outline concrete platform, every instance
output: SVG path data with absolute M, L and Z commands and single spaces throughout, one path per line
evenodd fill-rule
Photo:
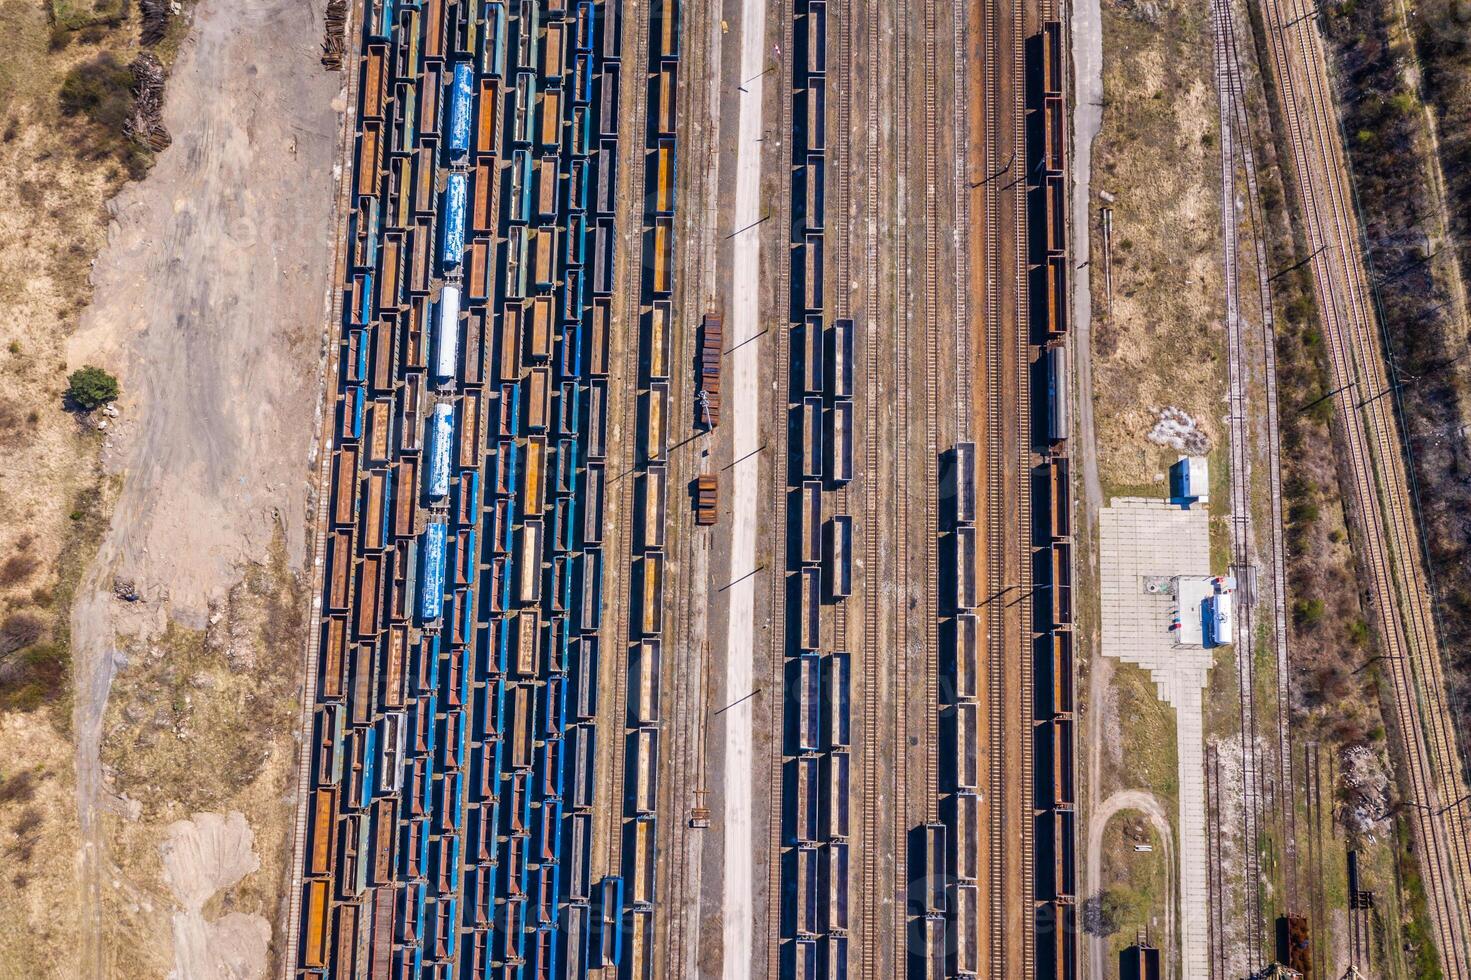
M 1179 877 L 1182 977 L 1201 977 L 1209 975 L 1207 831 L 1202 715 L 1204 690 L 1213 661 L 1212 651 L 1197 647 L 1178 647 L 1169 626 L 1176 601 L 1168 591 L 1146 591 L 1146 579 L 1210 574 L 1209 514 L 1202 508 L 1184 510 L 1163 500 L 1143 498 L 1116 498 L 1100 512 L 1102 654 L 1148 669 L 1161 699 L 1176 709 L 1179 770 Z

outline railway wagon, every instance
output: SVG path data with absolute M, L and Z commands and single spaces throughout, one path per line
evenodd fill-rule
M 461 293 L 458 285 L 448 284 L 443 287 L 436 308 L 434 336 L 434 380 L 437 387 L 445 387 L 454 380 L 458 372 Z
M 601 549 L 592 548 L 583 552 L 580 560 L 581 574 L 578 598 L 578 628 L 585 633 L 595 633 L 601 626 L 603 555 Z
M 601 544 L 604 507 L 605 470 L 603 462 L 588 463 L 584 471 L 584 486 L 582 534 L 582 541 L 589 546 Z
M 329 945 L 329 921 L 331 917 L 331 908 L 329 903 L 330 883 L 325 880 L 315 879 L 305 882 L 303 900 L 301 961 L 307 968 L 322 969 L 328 965 Z
M 961 525 L 974 523 L 976 519 L 976 496 L 975 492 L 976 454 L 975 444 L 970 442 L 956 443 L 952 454 L 953 466 L 951 473 L 950 486 L 942 488 L 953 500 L 955 522 Z
M 594 191 L 594 211 L 600 218 L 613 216 L 616 207 L 617 179 L 618 175 L 617 164 L 618 143 L 615 139 L 602 140 L 599 146 L 598 161 Z
M 1047 682 L 1046 694 L 1050 696 L 1046 717 L 1055 715 L 1070 716 L 1074 709 L 1072 631 L 1056 630 L 1041 639 L 1046 660 L 1044 670 L 1038 671 Z
M 828 384 L 827 394 L 830 401 L 839 401 L 852 398 L 854 393 L 854 348 L 855 336 L 854 321 L 849 318 L 835 319 L 827 334 L 825 354 L 827 363 L 826 377 Z
M 800 183 L 802 208 L 800 215 L 801 227 L 804 232 L 820 232 L 824 229 L 825 217 L 825 172 L 824 159 L 822 154 L 807 154 L 804 166 L 797 171 L 796 178 Z
M 1045 95 L 1061 95 L 1063 82 L 1063 36 L 1061 20 L 1044 21 L 1042 35 L 1042 87 Z
M 1051 578 L 1053 598 L 1053 618 L 1055 626 L 1069 626 L 1072 622 L 1071 569 L 1071 543 L 1066 540 L 1054 541 L 1051 547 Z
M 567 799 L 570 806 L 577 810 L 586 810 L 591 808 L 594 796 L 595 762 L 595 727 L 579 725 L 571 729 L 566 736 L 567 748 L 570 760 L 571 784 Z
M 851 758 L 847 752 L 836 751 L 821 757 L 821 777 L 824 790 L 822 798 L 822 831 L 829 840 L 846 840 L 850 835 L 851 819 L 850 802 Z
M 651 383 L 650 387 L 644 398 L 645 405 L 644 416 L 644 456 L 648 463 L 663 461 L 666 457 L 668 438 L 668 424 L 669 386 L 667 381 L 656 381 Z
M 802 31 L 805 55 L 802 65 L 802 69 L 806 75 L 824 75 L 826 70 L 827 17 L 826 0 L 808 0 L 806 13 L 806 17 L 802 19 Z
M 647 379 L 668 381 L 670 375 L 671 345 L 671 303 L 666 300 L 656 300 L 651 306 L 650 312 L 645 319 L 646 327 L 644 346 Z
M 798 938 L 787 944 L 784 955 L 790 957 L 790 964 L 783 976 L 789 976 L 794 980 L 817 980 L 819 963 L 818 940 L 811 938 Z
M 662 632 L 663 620 L 663 612 L 662 601 L 663 597 L 664 557 L 663 552 L 651 551 L 642 555 L 638 581 L 640 586 L 640 624 L 643 637 L 656 637 Z
M 963 792 L 975 792 L 979 791 L 978 708 L 976 704 L 963 702 L 955 706 L 954 716 L 956 749 L 953 765 L 956 789 Z
M 793 345 L 793 356 L 801 358 L 798 368 L 803 394 L 807 396 L 823 395 L 824 391 L 825 335 L 821 314 L 811 314 L 806 316 L 799 329 L 800 337 Z
M 451 77 L 449 124 L 446 147 L 451 159 L 462 159 L 470 150 L 474 94 L 474 68 L 469 62 L 459 61 L 454 64 Z
M 1046 252 L 1050 256 L 1064 255 L 1066 251 L 1066 210 L 1067 202 L 1065 177 L 1060 173 L 1050 173 L 1044 176 L 1041 192 L 1042 196 L 1043 222 Z
M 828 435 L 826 441 L 827 466 L 829 483 L 836 488 L 851 482 L 854 474 L 854 414 L 852 399 L 839 399 L 827 414 Z
M 1066 116 L 1062 95 L 1049 95 L 1044 98 L 1042 123 L 1044 140 L 1043 164 L 1048 175 L 1063 173 L 1065 164 L 1066 140 L 1065 124 Z
M 576 679 L 575 716 L 579 722 L 592 720 L 596 715 L 598 703 L 598 690 L 597 685 L 600 648 L 600 640 L 596 633 L 589 633 L 579 638 L 574 659 L 574 675 Z
M 816 565 L 822 561 L 821 483 L 815 480 L 803 481 L 799 498 L 800 520 L 799 558 L 802 565 Z
M 1075 859 L 1075 815 L 1072 810 L 1052 808 L 1042 811 L 1034 818 L 1035 866 L 1037 870 L 1034 886 L 1036 897 L 1040 900 L 1066 900 L 1074 897 L 1076 876 Z
M 804 303 L 807 314 L 820 313 L 824 310 L 824 238 L 821 232 L 808 232 L 804 238 L 803 245 L 804 267 Z
M 330 514 L 333 525 L 339 528 L 357 524 L 358 484 L 357 475 L 358 452 L 356 447 L 346 446 L 337 450 L 333 458 Z
M 535 122 L 533 110 L 537 95 L 537 80 L 535 74 L 529 71 L 520 71 L 517 75 L 512 104 L 513 141 L 522 144 L 531 144 L 535 137 Z
M 949 879 L 948 862 L 948 827 L 943 823 L 925 823 L 923 827 L 923 876 L 919 882 L 921 893 L 911 898 L 929 914 L 944 914 L 947 909 L 946 883 Z
M 680 0 L 654 0 L 650 14 L 650 44 L 660 61 L 676 61 L 680 58 L 679 43 L 679 26 Z
M 603 297 L 611 295 L 615 287 L 616 229 L 611 219 L 601 218 L 594 224 L 593 235 L 593 258 L 591 283 L 594 296 Z
M 823 453 L 823 416 L 822 399 L 818 397 L 808 397 L 803 399 L 801 419 L 801 478 L 818 480 L 822 479 Z
M 345 673 L 347 661 L 348 630 L 346 620 L 340 617 L 329 617 L 323 623 L 319 650 L 318 695 L 320 700 L 339 701 L 345 694 Z
M 1043 292 L 1040 306 L 1045 312 L 1045 320 L 1047 327 L 1047 339 L 1054 341 L 1064 338 L 1068 331 L 1067 285 L 1068 281 L 1067 260 L 1066 256 L 1049 256 L 1046 261 L 1041 281 Z
M 541 514 L 545 508 L 547 456 L 545 438 L 541 436 L 531 436 L 525 441 L 524 452 L 525 461 L 520 488 L 520 513 L 525 517 Z
M 592 883 L 590 877 L 590 867 L 592 844 L 592 815 L 585 813 L 573 813 L 569 819 L 569 844 L 565 864 L 567 868 L 568 894 L 574 902 L 588 902 L 592 894 Z
M 675 195 L 677 179 L 677 156 L 675 139 L 661 138 L 656 143 L 651 178 L 653 185 L 653 206 L 655 214 L 661 216 L 673 216 L 675 209 Z
M 821 726 L 821 688 L 822 658 L 815 653 L 804 653 L 797 658 L 796 682 L 797 705 L 796 741 L 798 753 L 816 752 L 821 750 L 822 735 Z
M 980 819 L 980 797 L 974 793 L 956 793 L 950 798 L 953 811 L 951 818 L 951 870 L 955 878 L 967 882 L 977 881 L 979 877 L 979 854 L 982 843 Z
M 336 845 L 338 794 L 337 786 L 320 786 L 313 791 L 306 871 L 307 876 L 325 876 L 331 874 Z
M 822 684 L 824 712 L 823 725 L 828 749 L 846 749 L 851 743 L 851 677 L 852 667 L 851 654 L 839 650 L 824 657 L 824 675 Z
M 1055 445 L 1064 442 L 1068 439 L 1070 428 L 1070 407 L 1068 363 L 1065 346 L 1054 346 L 1046 350 L 1046 391 L 1047 439 Z
M 947 976 L 947 922 L 945 916 L 932 914 L 924 916 L 920 923 L 922 967 L 922 980 L 944 980 Z
M 667 61 L 662 63 L 651 81 L 654 91 L 651 102 L 654 107 L 655 137 L 676 137 L 676 123 L 677 63 Z
M 315 780 L 320 785 L 337 785 L 342 780 L 343 768 L 346 712 L 341 704 L 330 704 L 319 705 L 314 717 L 314 730 Z
M 653 225 L 650 259 L 652 275 L 648 282 L 654 296 L 669 297 L 673 290 L 674 264 L 674 231 L 672 217 L 655 217 Z
M 1070 902 L 1038 902 L 1034 916 L 1037 956 L 1036 976 L 1041 980 L 1071 980 L 1078 976 L 1075 938 L 1078 932 L 1075 903 Z
M 823 564 L 826 594 L 831 601 L 840 601 L 852 594 L 853 517 L 839 513 L 826 523 L 826 528 Z
M 630 688 L 635 693 L 634 702 L 630 707 L 631 723 L 640 726 L 656 726 L 661 722 L 660 699 L 660 688 L 662 653 L 661 640 L 656 638 L 642 640 L 636 650 L 632 665 L 634 674 Z
M 807 79 L 807 86 L 803 94 L 802 118 L 804 147 L 808 153 L 826 151 L 826 97 L 825 78 L 821 76 L 812 76 Z
M 467 176 L 460 172 L 452 172 L 447 176 L 440 214 L 443 221 L 442 249 L 440 258 L 442 267 L 447 270 L 458 266 L 464 250 L 466 207 L 468 197 Z
M 429 464 L 426 483 L 426 495 L 432 500 L 440 500 L 448 495 L 451 469 L 451 455 L 454 444 L 454 414 L 452 404 L 445 402 L 435 404 L 432 415 L 426 422 L 427 434 L 426 441 L 429 447 Z
M 954 887 L 953 940 L 956 970 L 963 975 L 977 973 L 979 968 L 980 905 L 979 886 L 974 884 L 959 884 Z
M 522 401 L 525 413 L 525 428 L 532 432 L 544 432 L 548 427 L 551 411 L 551 401 L 550 388 L 551 384 L 550 369 L 544 366 L 536 366 L 528 371 L 523 384 L 526 397 Z
M 820 914 L 820 920 L 828 932 L 846 932 L 849 928 L 849 844 L 844 841 L 831 841 L 822 849 L 821 879 L 826 886 L 822 891 L 823 907 Z
M 798 647 L 805 652 L 815 653 L 820 647 L 821 639 L 820 631 L 821 617 L 821 569 L 816 567 L 806 567 L 799 572 L 799 620 Z
M 617 138 L 619 131 L 619 114 L 618 110 L 621 93 L 621 77 L 620 66 L 615 63 L 606 63 L 596 82 L 599 125 L 599 135 L 609 141 Z
M 604 438 L 606 417 L 607 383 L 605 379 L 596 379 L 590 383 L 587 389 L 587 415 L 584 430 L 587 434 L 587 456 L 590 461 L 604 460 L 606 450 Z
M 652 908 L 635 908 L 629 912 L 629 931 L 627 976 L 632 980 L 654 980 L 654 957 L 653 953 L 654 931 L 654 912 Z
M 821 813 L 820 795 L 821 781 L 820 762 L 817 756 L 809 755 L 793 759 L 787 770 L 790 784 L 787 798 L 792 819 L 792 832 L 788 839 L 788 843 L 816 844 L 819 840 Z
M 608 326 L 610 317 L 610 303 L 608 299 L 595 297 L 588 309 L 585 327 L 589 345 L 588 372 L 595 377 L 605 377 L 609 370 Z
M 555 221 L 558 216 L 558 199 L 559 179 L 557 158 L 553 156 L 544 156 L 535 164 L 535 186 L 536 218 L 541 222 Z M 531 156 L 523 150 L 518 152 L 529 162 Z
M 518 569 L 518 599 L 524 605 L 535 605 L 540 602 L 542 591 L 542 578 L 541 571 L 544 541 L 544 525 L 540 518 L 528 518 L 517 536 L 517 549 L 514 560 L 514 567 Z
M 953 670 L 954 696 L 960 700 L 975 700 L 979 695 L 979 642 L 977 617 L 971 613 L 961 613 L 955 618 L 955 661 Z
M 978 602 L 976 572 L 977 550 L 977 537 L 975 528 L 970 526 L 960 526 L 954 532 L 955 550 L 955 588 L 954 597 L 956 610 L 967 611 L 975 608 Z
M 437 623 L 442 613 L 444 594 L 445 557 L 447 528 L 445 522 L 433 521 L 426 525 L 420 548 L 421 564 L 419 579 L 418 613 L 421 623 L 428 624 Z
M 1047 460 L 1050 525 L 1050 536 L 1054 539 L 1067 539 L 1071 537 L 1071 512 L 1070 499 L 1069 458 L 1064 455 L 1053 455 Z
M 526 321 L 527 330 L 522 350 L 528 361 L 533 364 L 541 364 L 550 360 L 552 351 L 554 310 L 552 296 L 537 296 L 526 304 L 529 308 L 529 316 Z
M 819 957 L 819 966 L 818 975 L 821 980 L 845 980 L 849 975 L 849 939 L 847 935 L 829 934 L 821 938 L 818 951 Z
M 809 846 L 801 846 L 792 851 L 795 866 L 789 887 L 792 893 L 793 932 L 801 936 L 814 936 L 822 932 L 818 915 L 820 862 L 818 848 Z

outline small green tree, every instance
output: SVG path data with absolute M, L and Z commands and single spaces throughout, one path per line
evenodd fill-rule
M 71 401 L 83 409 L 90 411 L 117 399 L 120 393 L 119 381 L 103 369 L 88 365 L 70 374 L 67 395 Z

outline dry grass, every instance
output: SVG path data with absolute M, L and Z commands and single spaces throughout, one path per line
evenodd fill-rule
M 1101 271 L 1092 276 L 1095 315 L 1093 365 L 1100 474 L 1106 485 L 1155 485 L 1177 454 L 1145 439 L 1163 407 L 1176 406 L 1189 413 L 1215 445 L 1219 438 L 1224 386 L 1217 112 L 1211 77 L 1207 5 L 1177 0 L 1140 7 L 1111 0 L 1103 4 L 1105 104 L 1101 134 L 1094 144 L 1093 215 L 1103 206 L 1113 207 L 1112 244 L 1113 308 L 1110 316 Z M 1094 219 L 1092 254 L 1101 260 L 1104 255 L 1100 228 Z M 1104 191 L 1115 197 L 1111 206 L 1099 196 Z
M 204 630 L 194 631 L 171 623 L 160 637 L 138 640 L 128 651 L 128 664 L 116 677 L 104 724 L 102 760 L 112 774 L 111 787 L 134 807 L 129 819 L 109 821 L 115 859 L 130 872 L 131 887 L 142 890 L 148 901 L 120 901 L 105 919 L 119 937 L 169 933 L 168 922 L 155 918 L 173 911 L 172 895 L 158 876 L 158 846 L 169 823 L 202 811 L 243 813 L 254 834 L 261 868 L 212 901 L 205 915 L 239 912 L 263 916 L 274 928 L 283 896 L 292 808 L 288 801 L 295 757 L 295 734 L 299 711 L 296 683 L 302 644 L 304 591 L 288 570 L 283 540 L 278 539 L 269 565 L 252 565 Z M 152 957 L 135 965 L 145 973 L 153 969 Z M 172 964 L 165 954 L 162 973 Z

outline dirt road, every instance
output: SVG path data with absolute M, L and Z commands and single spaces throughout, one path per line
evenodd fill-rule
M 765 58 L 765 0 L 742 0 L 740 78 L 746 79 L 740 99 L 734 228 L 749 230 L 733 239 L 733 293 L 731 298 L 732 388 L 727 403 L 732 407 L 733 459 L 740 461 L 732 470 L 734 503 L 729 581 L 735 583 L 730 589 L 725 689 L 731 700 L 746 699 L 729 710 L 725 723 L 725 762 L 723 894 L 723 975 L 729 980 L 749 976 L 755 913 L 752 897 L 752 702 L 744 696 L 754 688 L 753 636 L 756 577 L 749 574 L 755 565 L 759 449 L 758 345 L 741 343 L 758 333 L 758 278 L 760 274 L 760 235 L 754 227 L 761 218 L 760 184 L 762 145 L 763 65 Z
M 69 348 L 69 362 L 116 364 L 126 396 L 103 463 L 125 481 L 109 531 L 78 592 L 71 622 L 74 655 L 76 752 L 85 921 L 80 973 L 102 977 L 114 971 L 117 942 L 107 918 L 104 880 L 138 872 L 112 864 L 105 815 L 112 801 L 99 761 L 107 699 L 118 669 L 118 637 L 157 632 L 169 618 L 196 628 L 241 576 L 242 564 L 263 559 L 279 527 L 294 569 L 303 563 L 308 461 L 315 425 L 321 346 L 319 313 L 328 269 L 339 76 L 323 73 L 315 58 L 321 5 L 272 0 L 246 5 L 203 0 L 168 89 L 164 120 L 174 139 L 149 176 L 114 200 L 108 245 L 94 266 L 95 298 Z M 207 977 L 217 959 L 202 949 L 176 949 L 177 964 L 194 964 L 190 975 Z M 114 578 L 130 579 L 143 600 L 128 606 L 111 598 Z M 245 944 L 253 959 L 240 975 L 264 972 L 264 945 Z M 175 931 L 174 943 L 189 946 L 208 937 L 208 930 Z M 163 935 L 126 940 L 163 943 Z
M 1174 924 L 1176 902 L 1174 843 L 1170 823 L 1159 801 L 1150 793 L 1137 790 L 1122 790 L 1113 794 L 1090 816 L 1087 853 L 1086 894 L 1091 897 L 1101 892 L 1101 855 L 1103 835 L 1109 821 L 1123 810 L 1137 810 L 1146 816 L 1163 843 L 1168 880 L 1165 937 L 1161 942 L 1163 959 L 1166 964 L 1173 964 Z M 1105 954 L 1108 943 L 1106 937 L 1094 936 L 1088 940 L 1091 975 L 1098 980 L 1105 978 Z M 1173 965 L 1166 965 L 1167 974 L 1173 974 Z

